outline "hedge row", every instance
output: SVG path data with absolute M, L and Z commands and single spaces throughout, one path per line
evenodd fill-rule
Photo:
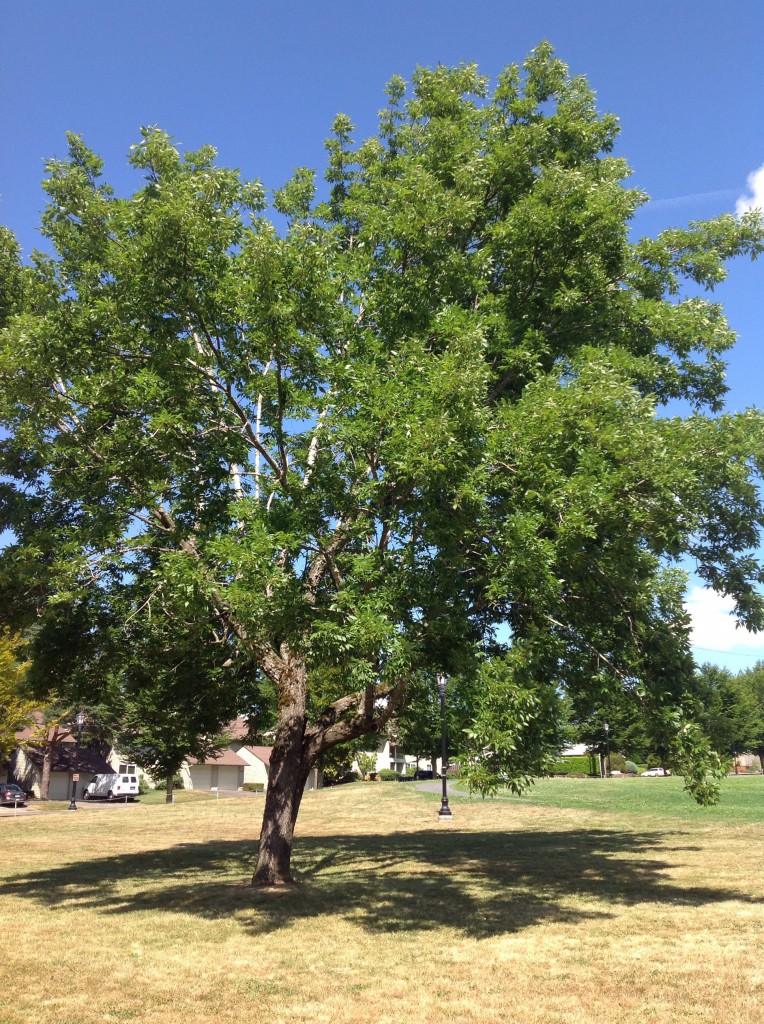
M 550 769 L 550 774 L 555 775 L 592 775 L 592 759 L 587 755 L 559 757 Z

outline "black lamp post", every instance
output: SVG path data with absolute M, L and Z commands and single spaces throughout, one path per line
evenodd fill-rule
M 442 675 L 437 678 L 440 702 L 441 730 L 442 796 L 442 801 L 438 816 L 440 820 L 446 820 L 452 818 L 452 813 L 449 807 L 447 792 L 447 745 L 446 726 L 445 703 L 446 677 Z
M 67 810 L 76 811 L 77 807 L 75 798 L 76 794 L 76 785 L 78 777 L 79 759 L 79 755 L 82 729 L 85 723 L 85 714 L 80 710 L 77 714 L 75 719 L 77 730 L 75 749 L 75 769 L 72 774 L 72 784 L 70 804 Z
M 609 777 L 611 775 L 610 752 L 609 729 L 609 724 L 606 722 L 604 726 L 606 741 L 606 777 Z

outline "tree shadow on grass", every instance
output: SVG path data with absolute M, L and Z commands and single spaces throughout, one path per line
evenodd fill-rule
M 0 883 L 0 895 L 32 900 L 51 909 L 77 907 L 111 915 L 150 911 L 191 914 L 208 919 L 236 917 L 247 931 L 262 935 L 301 919 L 341 916 L 375 933 L 426 931 L 446 926 L 478 939 L 509 933 L 543 922 L 578 922 L 612 915 L 607 906 L 641 903 L 698 906 L 730 900 L 762 903 L 744 891 L 721 887 L 679 885 L 666 877 L 680 853 L 693 848 L 667 844 L 666 833 L 618 833 L 593 829 L 535 832 L 470 832 L 448 827 L 433 831 L 366 836 L 301 837 L 295 851 L 295 867 L 303 883 L 274 894 L 252 889 L 248 883 L 255 862 L 254 844 L 238 842 L 185 843 L 155 851 L 112 856 L 30 872 Z

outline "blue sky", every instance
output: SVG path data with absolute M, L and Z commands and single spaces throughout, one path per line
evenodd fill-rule
M 573 73 L 587 75 L 602 109 L 617 113 L 623 126 L 618 150 L 633 166 L 633 183 L 654 197 L 635 222 L 635 234 L 652 234 L 664 227 L 735 210 L 739 198 L 752 193 L 747 180 L 764 162 L 764 63 L 761 56 L 764 8 L 757 0 L 638 0 L 524 0 L 312 0 L 113 0 L 109 3 L 80 0 L 4 0 L 0 12 L 0 220 L 15 231 L 26 253 L 37 243 L 36 228 L 44 198 L 40 188 L 44 158 L 65 153 L 65 131 L 77 131 L 106 161 L 106 177 L 121 191 L 135 186 L 123 159 L 141 124 L 159 124 L 190 149 L 209 142 L 219 148 L 220 160 L 273 188 L 283 183 L 295 166 L 323 167 L 323 143 L 336 112 L 348 113 L 358 127 L 357 137 L 372 134 L 386 81 L 395 73 L 407 77 L 417 64 L 477 62 L 484 73 L 494 77 L 507 63 L 518 61 L 542 39 L 549 39 Z M 764 367 L 764 261 L 751 265 L 738 261 L 718 293 L 740 338 L 729 368 L 730 409 L 759 404 Z M 690 605 L 698 625 L 696 657 L 739 669 L 764 656 L 764 642 L 736 631 L 721 600 L 692 592 Z

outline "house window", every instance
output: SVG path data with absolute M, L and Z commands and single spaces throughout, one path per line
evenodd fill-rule
M 124 763 L 120 763 L 119 767 L 118 774 L 137 775 L 137 766 L 134 764 Z
M 405 760 L 403 756 L 399 755 L 397 745 L 391 743 L 390 748 L 390 770 L 401 771 L 405 769 Z

